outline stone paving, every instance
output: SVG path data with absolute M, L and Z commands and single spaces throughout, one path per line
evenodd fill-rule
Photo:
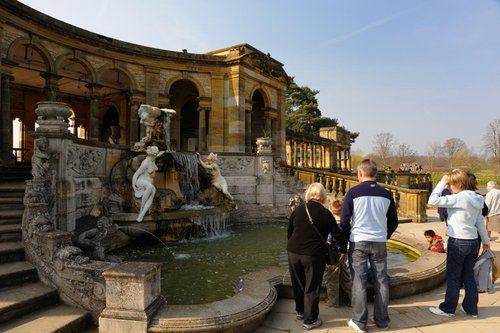
M 492 333 L 500 332 L 500 279 L 495 282 L 496 293 L 492 294 L 482 293 L 479 297 L 479 317 L 475 319 L 463 313 L 458 308 L 455 317 L 451 318 L 440 317 L 429 312 L 428 308 L 439 304 L 444 298 L 446 285 L 443 284 L 434 290 L 390 301 L 389 310 L 391 321 L 388 331 L 409 333 L 420 332 L 473 333 L 477 332 Z M 303 332 L 302 322 L 295 319 L 294 300 L 280 298 L 257 333 L 299 332 Z M 311 331 L 324 333 L 341 332 L 355 332 L 345 324 L 351 315 L 351 308 L 345 307 L 336 308 L 328 307 L 323 300 L 320 304 L 320 317 L 323 321 L 323 326 Z M 419 224 L 415 223 L 399 224 L 398 233 L 411 233 L 422 236 L 418 240 L 426 242 L 422 232 L 427 229 L 434 229 L 437 234 L 445 236 L 445 224 L 438 221 L 436 210 L 428 210 L 429 222 Z M 493 240 L 490 245 L 500 261 L 500 243 Z M 377 328 L 373 323 L 368 325 L 368 331 L 378 332 L 383 330 Z M 373 305 L 369 303 L 369 316 L 373 316 Z M 497 234 L 493 233 L 492 237 L 497 240 Z M 464 293 L 461 289 L 461 301 Z

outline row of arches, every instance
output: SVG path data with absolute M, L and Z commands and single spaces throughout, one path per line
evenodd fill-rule
M 72 121 L 73 132 L 81 138 L 114 144 L 131 145 L 141 138 L 141 127 L 137 119 L 136 110 L 146 100 L 145 82 L 138 83 L 133 75 L 129 72 L 127 64 L 111 59 L 105 64 L 99 63 L 81 51 L 75 51 L 54 56 L 44 44 L 32 38 L 19 38 L 8 47 L 7 58 L 2 64 L 2 99 L 9 99 L 10 129 L 10 147 L 29 152 L 23 156 L 29 160 L 33 143 L 29 132 L 35 131 L 36 119 L 34 112 L 37 101 L 48 100 L 66 102 L 72 106 L 74 114 Z M 171 124 L 171 145 L 174 149 L 182 151 L 205 151 L 210 146 L 211 96 L 206 96 L 201 84 L 192 78 L 180 74 L 170 78 L 166 84 L 168 89 L 165 93 L 159 92 L 159 106 L 173 108 L 177 113 Z M 245 152 L 255 151 L 255 139 L 273 128 L 264 110 L 269 109 L 266 93 L 257 87 L 251 94 L 246 112 L 251 114 L 245 121 Z M 14 138 L 14 126 L 20 128 L 18 139 Z M 200 103 L 201 99 L 209 102 Z

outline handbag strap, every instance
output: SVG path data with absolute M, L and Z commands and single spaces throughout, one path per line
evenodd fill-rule
M 314 224 L 314 222 L 309 212 L 307 205 L 307 203 L 305 203 L 305 209 L 309 219 L 309 221 L 312 226 L 316 232 L 319 236 L 322 241 L 325 245 L 325 246 L 329 247 L 328 243 L 326 242 L 317 228 Z

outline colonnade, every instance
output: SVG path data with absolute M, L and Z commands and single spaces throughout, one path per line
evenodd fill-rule
M 320 169 L 326 169 L 338 171 L 351 171 L 351 161 L 350 146 L 344 147 L 333 140 L 315 136 L 306 135 L 300 135 L 287 131 L 286 150 L 286 159 L 287 165 L 297 167 Z

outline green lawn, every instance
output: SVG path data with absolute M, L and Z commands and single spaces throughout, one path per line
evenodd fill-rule
M 500 184 L 500 176 L 492 173 L 487 173 L 477 172 L 479 173 L 475 173 L 479 188 L 485 188 L 487 182 L 492 180 L 495 181 Z M 431 177 L 433 185 L 434 187 L 437 183 L 442 177 L 444 173 L 431 173 Z

